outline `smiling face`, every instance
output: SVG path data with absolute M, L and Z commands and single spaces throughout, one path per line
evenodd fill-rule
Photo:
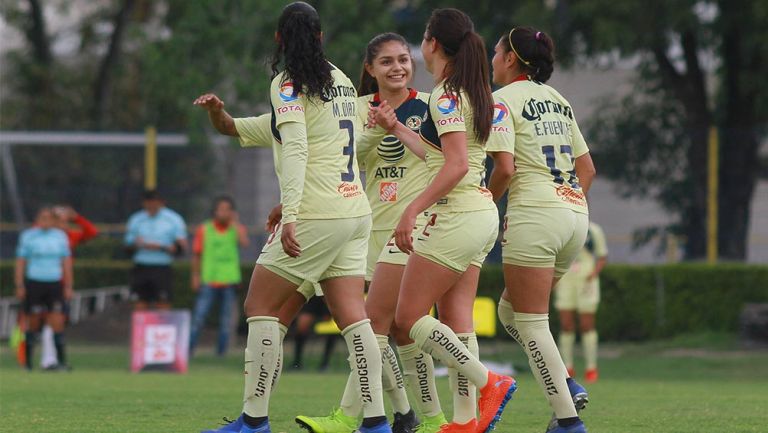
M 508 84 L 515 78 L 516 58 L 512 52 L 506 52 L 503 40 L 499 40 L 494 48 L 494 55 L 491 62 L 492 70 L 492 80 L 494 84 L 501 86 Z
M 408 47 L 398 41 L 390 41 L 384 43 L 380 46 L 377 54 L 372 63 L 365 65 L 366 70 L 377 82 L 380 89 L 390 92 L 395 92 L 406 88 L 412 77 L 413 69 L 413 65 L 411 55 Z

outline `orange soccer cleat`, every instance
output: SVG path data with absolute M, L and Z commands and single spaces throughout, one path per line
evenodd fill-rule
M 517 388 L 515 380 L 512 377 L 500 375 L 489 371 L 487 384 L 480 389 L 480 397 L 478 406 L 480 415 L 476 432 L 479 433 L 486 433 L 492 431 L 501 418 L 501 414 Z

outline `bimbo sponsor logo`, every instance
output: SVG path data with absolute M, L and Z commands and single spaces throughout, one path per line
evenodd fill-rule
M 455 95 L 446 93 L 444 93 L 437 101 L 437 107 L 440 112 L 444 115 L 451 114 L 457 109 L 458 105 L 458 101 Z
M 298 99 L 298 92 L 295 92 L 293 83 L 290 81 L 285 81 L 281 86 L 279 90 L 279 96 L 283 102 L 290 102 Z

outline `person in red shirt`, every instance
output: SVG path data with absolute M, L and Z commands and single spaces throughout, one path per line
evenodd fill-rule
M 65 231 L 69 240 L 70 249 L 73 254 L 77 246 L 97 236 L 99 232 L 95 225 L 77 212 L 70 206 L 56 206 L 54 209 L 54 214 L 56 217 L 57 227 Z M 73 228 L 74 224 L 78 228 Z

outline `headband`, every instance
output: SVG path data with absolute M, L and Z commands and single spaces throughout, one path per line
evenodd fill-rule
M 525 64 L 527 66 L 532 68 L 531 62 L 524 60 L 516 50 L 512 41 L 512 35 L 516 28 L 514 28 L 509 32 L 508 39 L 509 43 L 512 50 L 519 60 Z

